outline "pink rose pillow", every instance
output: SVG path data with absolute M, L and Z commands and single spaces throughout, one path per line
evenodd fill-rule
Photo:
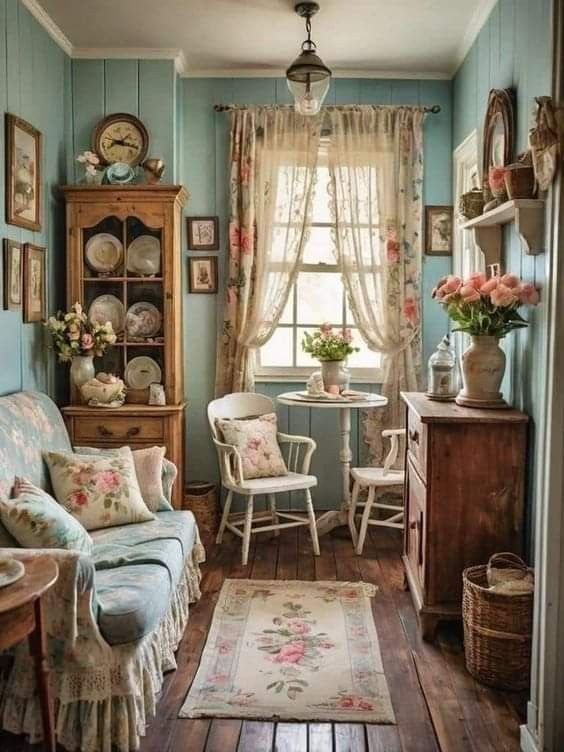
M 152 520 L 154 516 L 144 503 L 137 478 L 131 450 L 126 446 L 111 456 L 94 456 L 48 452 L 44 456 L 49 468 L 54 493 L 58 502 L 88 530 Z
M 286 476 L 288 472 L 277 441 L 277 419 L 275 413 L 270 413 L 251 419 L 217 419 L 216 424 L 226 443 L 236 447 L 242 459 L 243 469 L 243 477 L 247 479 L 269 477 Z

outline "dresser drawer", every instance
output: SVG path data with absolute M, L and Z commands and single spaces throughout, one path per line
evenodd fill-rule
M 74 434 L 73 439 L 75 444 L 80 444 L 86 441 L 129 442 L 162 441 L 165 434 L 163 418 L 142 416 L 138 417 L 105 417 L 97 418 L 88 416 L 74 419 Z
M 424 480 L 427 476 L 427 430 L 426 426 L 412 410 L 408 410 L 407 423 L 407 448 L 412 461 L 415 465 Z
M 423 592 L 425 576 L 425 550 L 427 530 L 426 509 L 426 487 L 417 472 L 412 462 L 408 460 L 407 467 L 407 496 L 406 500 L 407 506 L 406 553 L 412 574 L 416 577 L 420 588 Z

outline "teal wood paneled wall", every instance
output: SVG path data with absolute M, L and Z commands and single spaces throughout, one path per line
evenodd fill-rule
M 481 133 L 489 89 L 512 87 L 516 94 L 516 152 L 526 149 L 528 131 L 532 123 L 535 96 L 551 94 L 551 42 L 552 0 L 499 0 L 454 78 L 453 101 L 453 146 L 455 147 L 475 128 Z M 530 323 L 529 329 L 513 333 L 503 341 L 508 363 L 504 389 L 506 399 L 531 416 L 529 448 L 528 477 L 529 521 L 533 514 L 536 461 L 538 448 L 537 437 L 544 395 L 543 390 L 544 369 L 538 365 L 546 362 L 547 329 L 545 311 L 541 301 L 541 306 L 527 313 Z M 547 279 L 548 253 L 532 256 L 524 254 L 514 231 L 510 228 L 505 230 L 504 247 L 504 268 L 534 283 L 543 291 Z
M 32 232 L 4 223 L 5 180 L 0 180 L 0 203 L 2 207 L 0 223 L 0 235 L 23 242 L 32 242 L 48 248 L 48 278 L 47 293 L 48 309 L 53 312 L 64 300 L 65 271 L 64 236 L 64 215 L 57 187 L 66 182 L 67 156 L 66 146 L 70 138 L 66 92 L 70 89 L 70 62 L 66 56 L 18 0 L 0 0 L 0 112 L 9 112 L 24 118 L 43 133 L 43 215 L 41 232 Z M 56 370 L 53 357 L 44 350 L 47 343 L 44 328 L 39 324 L 23 324 L 21 312 L 8 312 L 0 310 L 0 394 L 25 389 L 40 389 L 56 396 Z M 4 122 L 0 127 L 0 152 L 4 156 L 5 144 Z
M 225 268 L 227 204 L 228 115 L 214 112 L 213 105 L 217 103 L 262 104 L 283 104 L 291 102 L 285 79 L 216 79 L 183 79 L 183 158 L 182 180 L 190 192 L 188 214 L 220 215 L 221 249 L 219 256 L 220 279 Z M 451 81 L 334 79 L 328 96 L 328 102 L 342 104 L 440 104 L 442 108 L 440 115 L 429 115 L 425 125 L 425 165 L 424 202 L 431 204 L 451 204 L 451 128 L 452 124 Z M 186 363 L 186 391 L 189 404 L 187 442 L 188 477 L 217 477 L 215 457 L 211 450 L 205 413 L 206 404 L 213 398 L 215 367 L 215 341 L 221 316 L 217 311 L 223 297 L 184 294 L 184 344 Z M 319 486 L 313 494 L 317 508 L 332 508 L 339 504 L 341 483 L 338 464 L 339 434 L 337 415 L 332 412 L 282 407 L 278 412 L 282 429 L 313 436 L 319 444 L 312 468 L 319 478 Z M 425 360 L 448 327 L 444 316 L 428 295 L 435 281 L 450 269 L 450 259 L 423 257 L 423 307 Z M 355 464 L 361 461 L 362 433 L 353 410 L 352 446 Z M 257 388 L 273 397 L 293 387 L 287 383 L 258 383 Z

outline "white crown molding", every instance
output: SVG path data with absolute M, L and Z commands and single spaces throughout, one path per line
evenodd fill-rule
M 40 24 L 67 55 L 72 56 L 73 50 L 73 45 L 65 34 L 50 16 L 36 0 L 21 0 L 23 4 Z
M 448 72 L 433 71 L 429 72 L 423 72 L 392 70 L 340 69 L 333 68 L 333 78 L 393 79 L 440 80 L 450 80 L 452 75 Z M 265 68 L 232 68 L 220 69 L 214 68 L 208 69 L 192 68 L 187 66 L 181 74 L 183 78 L 285 78 L 285 69 Z
M 471 18 L 467 26 L 462 40 L 455 53 L 455 59 L 451 74 L 452 79 L 465 58 L 496 4 L 499 0 L 480 0 L 480 1 Z
M 184 54 L 181 50 L 173 48 L 109 47 L 72 47 L 71 57 L 75 59 L 131 59 L 170 60 L 174 61 L 176 70 L 180 74 L 184 74 L 186 67 L 186 60 Z

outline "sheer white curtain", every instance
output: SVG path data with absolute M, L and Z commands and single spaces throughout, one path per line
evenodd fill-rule
M 380 434 L 383 427 L 403 425 L 403 412 L 400 401 L 400 390 L 417 390 L 421 363 L 420 333 L 421 329 L 420 298 L 422 185 L 423 165 L 422 129 L 424 117 L 423 108 L 372 106 L 327 109 L 331 124 L 329 144 L 329 163 L 331 172 L 337 255 L 353 315 L 362 337 L 370 349 L 382 353 L 384 374 L 382 392 L 389 400 L 387 410 L 367 412 L 364 423 L 364 438 L 371 462 L 380 462 L 382 452 Z
M 218 346 L 216 377 L 216 395 L 253 389 L 254 351 L 266 343 L 276 328 L 297 275 L 307 234 L 319 144 L 321 118 L 300 116 L 291 108 L 257 107 L 235 110 L 231 115 L 231 145 L 229 255 L 223 330 Z

